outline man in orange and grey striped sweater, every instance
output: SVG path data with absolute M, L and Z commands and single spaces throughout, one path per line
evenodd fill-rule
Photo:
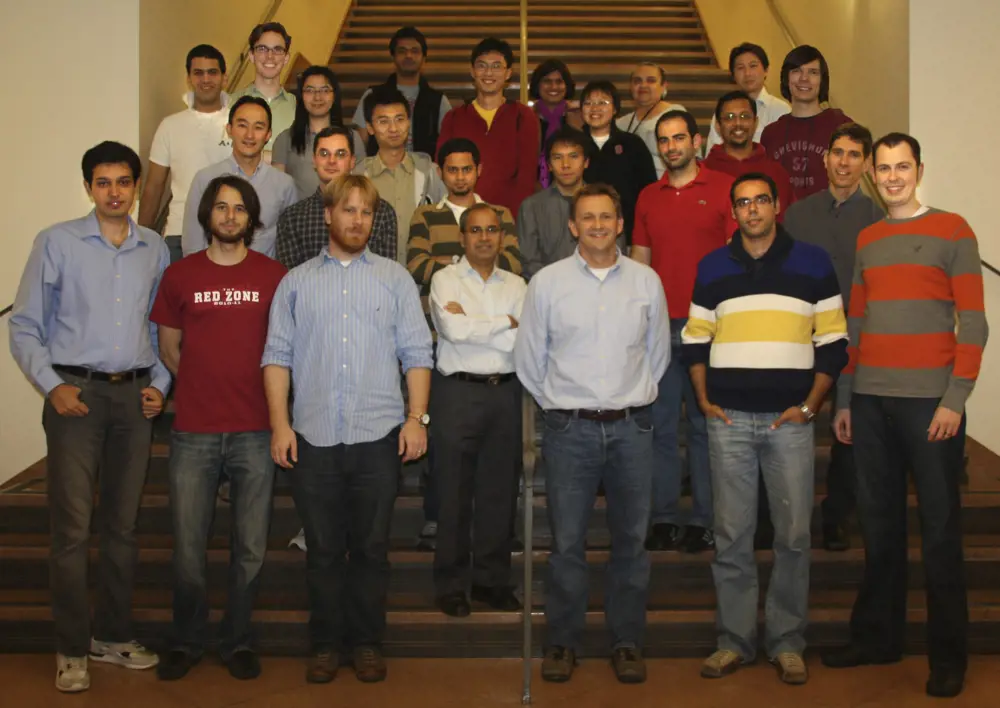
M 928 618 L 927 640 L 930 676 L 925 689 L 931 696 L 950 697 L 962 691 L 967 661 L 966 641 L 968 618 L 960 521 L 960 477 L 963 459 L 964 407 L 976 381 L 988 333 L 980 258 L 975 236 L 963 217 L 920 205 L 915 192 L 923 172 L 918 141 L 902 133 L 890 133 L 875 143 L 873 152 L 878 190 L 888 205 L 888 217 L 863 230 L 859 235 L 849 312 L 850 360 L 840 379 L 834 428 L 839 441 L 853 444 L 858 477 L 858 506 L 866 552 L 864 579 L 852 612 L 850 645 L 824 653 L 823 664 L 837 668 L 899 661 L 903 650 L 907 586 L 906 469 L 912 469 L 920 516 Z

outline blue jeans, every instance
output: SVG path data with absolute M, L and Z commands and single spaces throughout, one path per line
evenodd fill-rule
M 705 528 L 712 528 L 712 493 L 706 421 L 699 407 L 687 368 L 681 361 L 681 331 L 687 321 L 683 319 L 671 319 L 671 361 L 659 383 L 657 399 L 653 405 L 654 437 L 654 461 L 652 520 L 653 524 L 670 523 L 680 525 L 685 523 L 678 508 L 682 483 L 682 464 L 678 441 L 682 400 L 687 421 L 687 456 L 691 482 L 693 505 L 688 524 Z
M 805 646 L 804 632 L 807 626 L 811 538 L 810 525 L 814 499 L 814 425 L 786 423 L 776 430 L 769 429 L 780 413 L 751 413 L 725 409 L 731 425 L 715 418 L 707 421 L 714 501 L 716 553 L 711 567 L 717 594 L 718 649 L 729 649 L 752 662 L 757 650 L 758 576 L 754 553 L 754 537 L 757 521 L 759 478 L 763 478 L 775 531 L 773 547 L 774 561 L 765 604 L 765 650 L 769 658 L 783 652 L 803 653 Z
M 548 564 L 548 578 L 545 608 L 549 645 L 578 649 L 585 622 L 588 592 L 589 570 L 585 555 L 588 523 L 599 485 L 603 479 L 607 508 L 607 521 L 611 537 L 611 551 L 607 574 L 605 614 L 614 647 L 641 647 L 646 619 L 646 603 L 650 573 L 650 560 L 644 544 L 650 511 L 652 467 L 652 414 L 648 405 L 624 419 L 604 423 L 580 419 L 563 412 L 546 411 L 542 450 L 546 468 L 547 507 L 553 542 Z
M 174 432 L 172 436 L 169 471 L 174 540 L 173 567 L 174 578 L 173 623 L 175 647 L 200 657 L 205 643 L 205 630 L 209 608 L 206 590 L 206 551 L 216 508 L 216 496 L 222 473 L 229 477 L 232 521 L 227 607 L 220 633 L 220 649 L 224 659 L 237 650 L 251 648 L 251 616 L 257 593 L 260 574 L 266 551 L 273 496 L 274 464 L 270 455 L 270 432 L 262 431 L 219 434 Z

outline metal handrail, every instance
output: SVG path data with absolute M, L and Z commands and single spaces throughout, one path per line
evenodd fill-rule
M 1 310 L 0 311 L 0 317 L 2 317 L 6 315 L 11 312 L 13 308 L 13 304 L 12 304 L 5 307 Z
M 242 78 L 251 62 L 251 49 L 248 44 L 246 50 L 240 54 L 238 60 L 236 68 L 230 75 L 230 79 L 226 89 L 227 93 L 233 93 L 240 84 Z M 272 0 L 272 1 L 259 20 L 255 25 L 262 24 L 272 21 L 276 15 L 283 1 L 284 0 Z

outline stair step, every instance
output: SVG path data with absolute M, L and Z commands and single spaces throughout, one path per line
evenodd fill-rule
M 487 27 L 436 25 L 423 26 L 421 30 L 430 45 L 439 37 L 458 36 L 468 38 L 470 51 L 482 37 L 491 36 L 507 40 L 515 49 L 519 44 L 519 25 L 515 23 L 505 25 L 497 23 Z M 622 40 L 634 37 L 652 37 L 665 39 L 682 38 L 704 38 L 704 31 L 698 24 L 681 27 L 661 27 L 633 26 L 617 35 Z M 549 37 L 576 37 L 581 40 L 591 36 L 606 37 L 608 33 L 603 25 L 567 26 L 563 24 L 540 28 L 536 26 L 532 29 L 531 39 Z M 358 26 L 352 23 L 344 30 L 343 37 L 349 39 L 360 37 L 380 37 L 386 42 L 393 30 L 383 26 Z
M 633 64 L 640 60 L 659 60 L 663 59 L 665 48 L 638 50 L 620 46 L 615 49 L 594 49 L 574 62 L 571 71 L 583 72 L 583 68 L 591 65 L 612 62 Z M 349 73 L 351 69 L 343 68 L 349 65 L 379 62 L 384 71 L 386 54 L 384 48 L 364 49 L 345 49 L 338 54 L 338 65 L 341 69 L 341 73 Z M 679 64 L 691 60 L 713 60 L 713 55 L 706 50 L 700 49 L 696 50 L 687 45 L 681 45 L 670 49 L 670 59 L 672 63 Z M 451 60 L 462 64 L 469 71 L 469 48 L 435 48 L 430 55 L 435 61 Z M 532 52 L 533 56 L 541 56 L 540 52 Z
M 604 47 L 621 47 L 621 40 L 616 37 L 605 37 L 588 40 L 586 49 L 581 49 L 580 42 L 577 38 L 557 37 L 537 37 L 533 35 L 529 44 L 529 51 L 532 56 L 537 56 L 551 50 L 560 53 L 570 52 L 575 56 L 588 56 L 592 49 Z M 695 48 L 700 49 L 705 46 L 703 38 L 682 38 L 666 39 L 658 37 L 651 37 L 646 39 L 630 40 L 629 46 L 642 51 L 651 50 L 670 51 L 674 49 Z M 388 61 L 388 40 L 384 37 L 362 37 L 342 40 L 338 46 L 338 58 L 341 52 L 364 48 L 373 48 L 381 50 Z M 473 46 L 466 37 L 440 37 L 430 46 L 427 53 L 435 55 L 440 51 L 446 49 L 460 49 L 465 51 L 467 57 Z
M 351 30 L 374 27 L 386 32 L 387 38 L 398 26 L 418 24 L 423 32 L 429 29 L 446 28 L 463 28 L 482 37 L 490 37 L 493 26 L 507 24 L 519 27 L 520 18 L 518 13 L 502 16 L 479 15 L 475 13 L 463 14 L 456 13 L 447 15 L 398 14 L 390 18 L 357 13 L 351 18 Z M 604 28 L 623 27 L 629 32 L 635 31 L 637 16 L 622 16 L 618 13 L 610 14 L 601 13 L 577 14 L 569 21 L 566 15 L 529 13 L 528 24 L 530 33 L 545 33 L 550 28 L 597 26 Z M 679 16 L 662 15 L 658 13 L 640 18 L 644 29 L 682 29 L 701 28 L 700 18 L 690 12 Z
M 420 14 L 415 14 L 413 5 L 401 4 L 361 4 L 353 9 L 352 20 L 364 18 L 380 19 L 393 26 L 400 26 L 403 17 L 414 17 L 421 27 L 431 22 L 471 16 L 483 16 L 487 19 L 508 19 L 512 17 L 519 21 L 521 10 L 519 5 L 490 3 L 482 5 L 468 4 L 445 4 L 430 2 L 419 6 Z M 571 4 L 554 2 L 542 3 L 530 2 L 528 10 L 529 28 L 535 18 L 541 16 L 552 16 L 562 18 L 564 22 L 576 22 L 580 16 L 604 15 L 629 16 L 634 21 L 638 19 L 697 18 L 697 11 L 692 7 L 672 7 L 654 8 L 639 6 L 631 6 L 625 3 L 594 5 Z

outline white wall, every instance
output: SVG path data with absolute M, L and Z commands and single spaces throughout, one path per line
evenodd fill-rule
M 1000 175 L 991 164 L 993 156 L 1000 153 L 1000 134 L 997 130 L 997 118 L 1000 113 L 1000 97 L 990 73 L 996 62 L 996 32 L 1000 25 L 1000 3 L 995 0 L 960 0 L 950 3 L 939 0 L 910 0 L 910 45 L 921 49 L 910 54 L 910 131 L 921 142 L 925 172 L 920 192 L 922 202 L 962 214 L 977 234 L 982 258 L 1000 267 L 1000 233 L 997 229 L 995 208 L 1000 187 Z M 993 336 L 986 349 L 981 375 L 968 406 L 970 435 L 994 451 L 1000 454 L 1000 277 L 983 270 L 986 283 L 986 309 Z
M 138 149 L 139 0 L 102 0 L 93 3 L 76 0 L 33 0 L 3 3 L 4 26 L 9 30 L 0 46 L 0 62 L 17 78 L 8 95 L 17 101 L 0 114 L 0 153 L 5 157 L 5 169 L 0 171 L 0 210 L 4 215 L 4 258 L 0 259 L 0 308 L 12 302 L 35 234 L 50 224 L 85 214 L 91 207 L 83 187 L 80 161 L 84 151 L 105 139 L 114 139 Z M 41 398 L 24 378 L 8 353 L 7 316 L 0 327 L 0 392 L 0 484 L 46 455 L 41 423 Z

